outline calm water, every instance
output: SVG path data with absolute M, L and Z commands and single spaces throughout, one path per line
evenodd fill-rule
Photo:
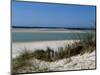
M 77 32 L 72 33 L 74 32 L 66 32 L 68 33 L 64 32 L 59 33 L 57 32 L 44 32 L 40 31 L 42 32 L 12 32 L 12 41 L 15 42 L 24 42 L 37 41 L 41 41 L 54 40 L 77 40 L 81 38 L 84 38 L 84 36 L 88 35 L 86 34 L 87 32 L 83 33 L 85 32 L 79 32 L 81 33 Z M 88 33 L 89 33 L 90 32 L 88 32 Z

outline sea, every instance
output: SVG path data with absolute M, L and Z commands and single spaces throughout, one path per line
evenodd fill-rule
M 78 40 L 84 38 L 86 37 L 84 36 L 86 36 L 90 33 L 94 33 L 95 36 L 95 32 L 90 30 L 67 30 L 61 31 L 61 32 L 57 30 L 52 30 L 54 31 L 50 30 L 44 30 L 46 31 L 42 30 L 36 30 L 35 32 L 33 28 L 33 32 L 31 29 L 31 31 L 27 31 L 30 29 L 25 29 L 23 32 L 23 28 L 21 31 L 21 29 L 19 30 L 15 29 L 17 30 L 12 30 L 12 35 L 11 33 L 12 38 L 12 42 L 24 42 L 39 41 L 44 41 L 59 40 Z

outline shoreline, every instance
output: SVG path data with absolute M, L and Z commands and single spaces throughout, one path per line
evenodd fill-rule
M 88 32 L 92 30 L 68 30 L 68 29 L 12 29 L 12 32 L 41 32 L 42 33 L 43 32 L 44 33 L 45 32 L 69 33 L 70 32 L 76 33 L 77 32 L 77 33 L 83 33 L 88 31 Z M 42 31 L 42 32 L 41 31 Z
M 35 42 L 37 41 L 27 42 L 16 42 L 12 43 L 12 58 L 16 58 L 15 57 L 20 55 L 20 53 L 26 50 L 33 51 L 35 51 L 37 49 L 42 49 L 46 50 L 47 47 L 51 47 L 50 48 L 55 50 L 56 51 L 57 51 L 59 47 L 64 47 L 68 45 L 69 43 L 71 46 L 72 43 L 80 41 L 78 40 L 56 40 L 58 41 L 54 40 L 56 41 L 39 41 Z

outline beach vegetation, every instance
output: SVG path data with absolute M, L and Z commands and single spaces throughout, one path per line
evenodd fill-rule
M 13 73 L 15 73 L 19 71 L 19 69 L 23 69 L 23 67 L 33 67 L 34 69 L 35 70 L 43 72 L 48 70 L 48 68 L 39 69 L 41 68 L 39 66 L 37 67 L 38 64 L 32 65 L 33 64 L 29 63 L 29 60 L 32 60 L 33 58 L 43 61 L 51 62 L 62 59 L 67 58 L 71 58 L 69 57 L 75 56 L 80 54 L 81 55 L 85 53 L 90 53 L 94 51 L 96 47 L 96 42 L 95 33 L 85 33 L 87 34 L 83 37 L 81 38 L 80 36 L 80 41 L 76 42 L 75 42 L 72 44 L 71 45 L 69 44 L 64 47 L 60 47 L 59 46 L 58 51 L 56 51 L 48 47 L 47 48 L 46 50 L 40 49 L 38 49 L 33 52 L 32 52 L 28 50 L 26 50 L 20 55 L 16 58 L 12 60 L 12 69 Z

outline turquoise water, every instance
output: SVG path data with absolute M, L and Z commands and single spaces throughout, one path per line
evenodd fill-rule
M 42 32 L 12 32 L 12 41 L 15 42 L 25 42 L 38 41 L 42 41 L 55 40 L 77 40 L 81 38 L 85 38 L 83 37 L 87 35 L 85 31 L 85 33 L 83 32 L 78 33 L 80 32 L 73 32 L 75 33 L 71 32 L 66 32 L 68 33 L 64 32 L 59 33 L 57 32 L 44 32 L 40 31 Z

